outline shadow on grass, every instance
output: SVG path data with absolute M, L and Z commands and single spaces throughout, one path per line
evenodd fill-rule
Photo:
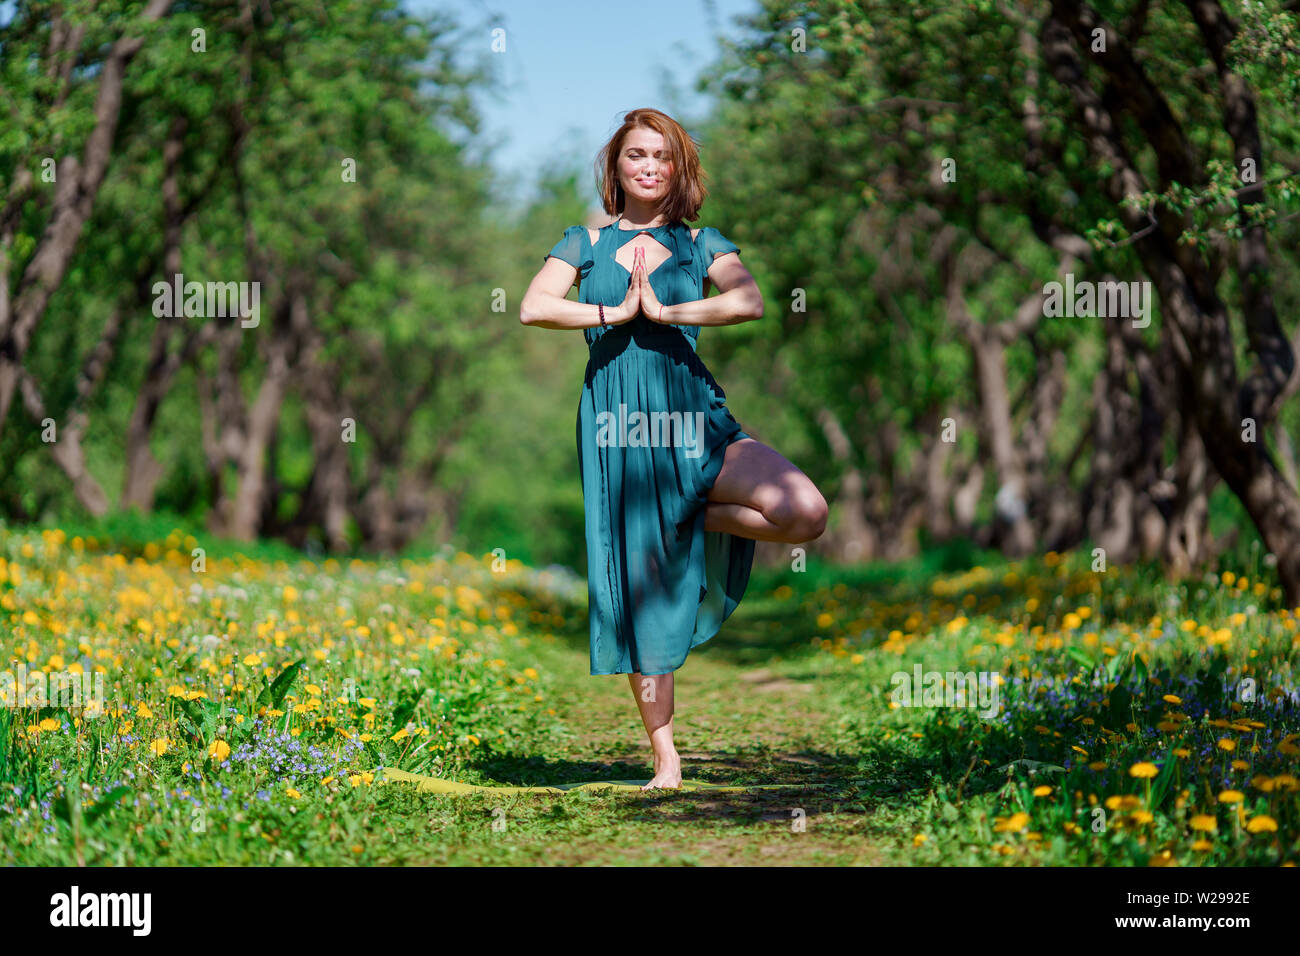
M 941 761 L 901 751 L 878 750 L 869 755 L 805 749 L 795 752 L 781 752 L 760 746 L 743 749 L 710 752 L 694 751 L 682 753 L 684 779 L 731 786 L 785 784 L 786 788 L 737 792 L 659 790 L 640 794 L 623 791 L 616 795 L 651 801 L 634 819 L 687 821 L 723 819 L 737 825 L 749 825 L 775 808 L 800 807 L 809 819 L 827 812 L 866 814 L 885 802 L 915 803 L 941 781 L 956 785 L 964 772 L 938 766 Z M 460 778 L 487 785 L 542 786 L 609 780 L 648 780 L 652 773 L 649 763 L 620 760 L 557 760 L 503 752 L 474 762 Z M 969 796 L 998 785 L 981 775 L 968 781 L 966 791 Z M 570 795 L 537 795 L 556 800 Z

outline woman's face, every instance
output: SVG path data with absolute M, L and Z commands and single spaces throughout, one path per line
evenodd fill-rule
M 621 184 L 626 194 L 650 205 L 654 205 L 667 195 L 673 169 L 667 153 L 664 137 L 653 129 L 637 128 L 630 131 L 624 140 L 618 166 Z

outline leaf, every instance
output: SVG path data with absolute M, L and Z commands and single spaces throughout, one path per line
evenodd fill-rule
M 1212 660 L 1208 668 L 1201 669 L 1198 673 L 1197 688 L 1198 696 L 1202 699 L 1210 699 L 1221 695 L 1221 677 L 1227 666 L 1227 656 L 1219 652 Z
M 10 782 L 12 776 L 9 771 L 10 765 L 10 739 L 11 725 L 13 721 L 12 712 L 8 707 L 0 708 L 0 782 Z
M 1082 666 L 1090 670 L 1095 666 L 1095 660 L 1085 651 L 1081 648 L 1072 646 L 1065 650 L 1068 656 Z
M 1132 702 L 1132 696 L 1128 689 L 1119 684 L 1111 693 L 1106 721 L 1116 727 L 1123 728 L 1132 722 L 1131 706 Z
M 191 700 L 181 699 L 179 704 L 186 718 L 181 722 L 190 733 L 205 744 L 210 742 L 220 719 L 222 709 L 220 704 L 214 701 L 202 699 Z
M 1177 762 L 1171 750 L 1166 755 L 1161 771 L 1153 782 L 1151 794 L 1151 805 L 1149 809 L 1154 810 L 1161 807 L 1170 789 L 1176 768 Z
M 396 728 L 404 727 L 415 711 L 423 692 L 405 688 L 398 692 L 392 716 L 392 725 Z
M 1134 668 L 1138 678 L 1144 689 L 1147 685 L 1149 681 L 1149 671 L 1146 662 L 1140 655 L 1134 653 Z
M 97 819 L 114 806 L 123 797 L 133 792 L 130 787 L 123 785 L 115 788 L 99 800 L 85 815 L 86 824 L 93 824 Z
M 71 816 L 73 811 L 75 796 L 70 788 L 65 790 L 64 798 L 60 799 L 56 799 L 51 802 L 51 809 L 58 818 L 66 823 L 71 824 Z
M 269 688 L 270 703 L 273 709 L 280 709 L 283 702 L 294 680 L 305 662 L 305 658 L 294 662 L 278 675 Z
M 1121 668 L 1125 663 L 1125 657 L 1116 653 L 1106 664 L 1106 673 L 1109 679 L 1114 681 Z

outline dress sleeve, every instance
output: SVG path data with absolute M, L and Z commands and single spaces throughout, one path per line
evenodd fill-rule
M 567 262 L 579 270 L 579 278 L 585 278 L 594 264 L 593 252 L 588 231 L 584 226 L 576 225 L 567 228 L 561 238 L 544 258 L 544 263 L 547 258 L 554 256 Z
M 703 256 L 705 273 L 713 263 L 715 255 L 741 251 L 738 247 L 719 232 L 716 228 L 709 226 L 701 228 L 696 237 L 696 243 Z

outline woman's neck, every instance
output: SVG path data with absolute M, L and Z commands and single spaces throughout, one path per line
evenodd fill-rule
M 665 224 L 666 220 L 657 210 L 630 198 L 626 198 L 623 212 L 619 216 L 620 220 L 627 223 L 634 229 L 653 228 Z

